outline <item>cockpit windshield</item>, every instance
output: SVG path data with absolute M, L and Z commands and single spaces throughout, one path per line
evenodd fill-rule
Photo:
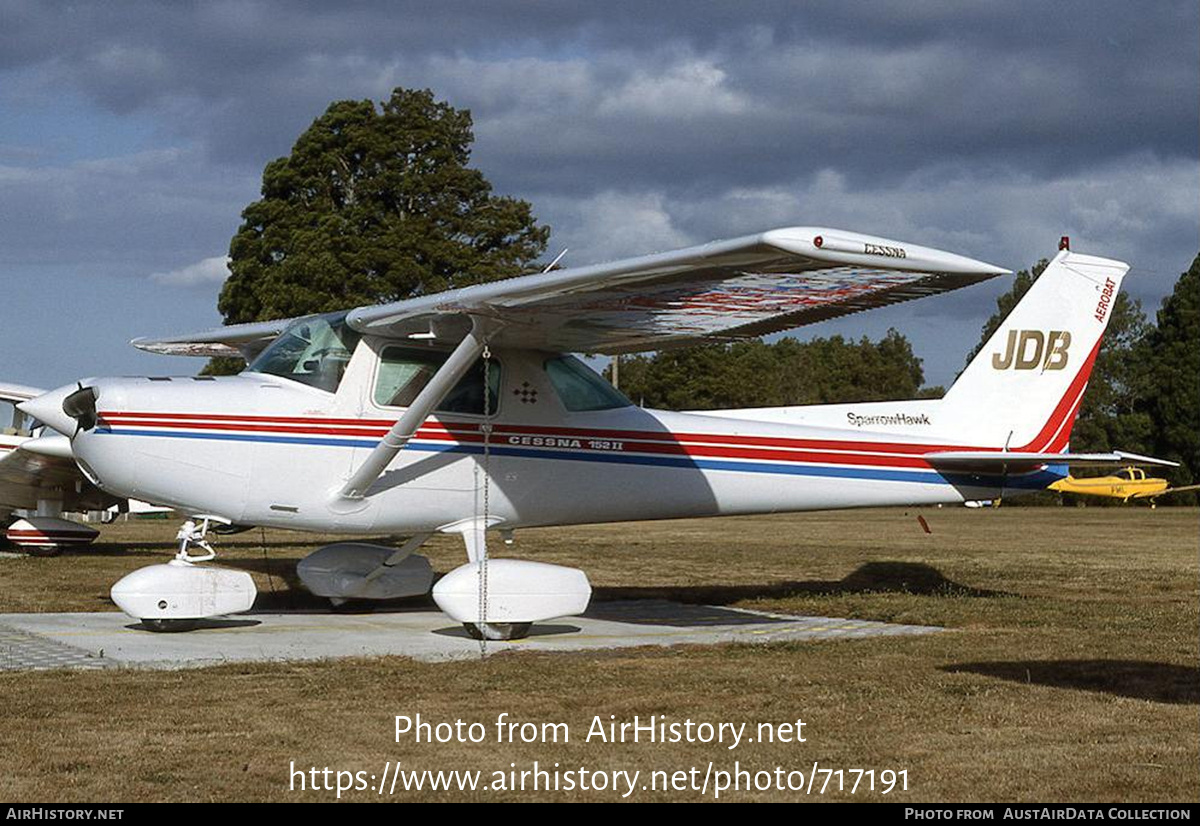
M 347 311 L 306 317 L 294 322 L 248 366 L 247 371 L 274 375 L 302 383 L 332 393 L 336 391 L 361 336 L 346 324 Z

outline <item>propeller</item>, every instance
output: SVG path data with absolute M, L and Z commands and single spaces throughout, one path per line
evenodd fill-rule
M 79 382 L 79 389 L 71 393 L 64 398 L 62 404 L 62 409 L 64 413 L 74 419 L 77 423 L 76 434 L 81 430 L 87 431 L 95 427 L 98 418 L 96 405 L 97 393 L 94 387 L 85 387 Z

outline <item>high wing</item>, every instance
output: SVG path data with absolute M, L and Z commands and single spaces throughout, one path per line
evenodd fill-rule
M 416 336 L 457 342 L 470 326 L 470 317 L 491 319 L 491 342 L 499 346 L 610 354 L 655 350 L 701 341 L 724 341 L 758 336 L 963 287 L 1010 271 L 948 252 L 841 230 L 811 227 L 792 227 L 636 258 L 509 279 L 351 311 L 346 321 L 358 332 L 397 338 Z M 152 352 L 179 355 L 232 355 L 258 352 L 292 320 L 233 326 L 180 337 L 134 340 L 133 345 Z
M 131 342 L 134 346 L 147 351 L 166 355 L 212 357 L 242 357 L 249 363 L 295 319 L 280 319 L 271 321 L 229 325 L 204 332 L 160 339 L 139 338 Z

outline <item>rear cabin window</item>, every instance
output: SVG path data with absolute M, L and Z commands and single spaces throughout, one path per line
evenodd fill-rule
M 382 351 L 374 392 L 374 400 L 378 405 L 386 407 L 409 407 L 447 358 L 449 353 L 413 348 L 390 346 Z M 484 385 L 485 367 L 483 359 L 478 359 L 436 408 L 436 412 L 475 415 L 485 415 L 485 398 Z M 488 414 L 496 412 L 501 382 L 501 365 L 494 357 L 487 369 L 489 389 L 487 395 Z
M 562 356 L 545 361 L 544 367 L 551 384 L 564 407 L 569 411 L 575 412 L 605 410 L 631 406 L 632 402 L 580 360 L 572 356 Z

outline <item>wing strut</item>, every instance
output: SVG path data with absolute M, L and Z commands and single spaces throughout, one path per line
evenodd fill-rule
M 369 488 L 443 399 L 463 376 L 483 351 L 485 344 L 483 321 L 473 317 L 472 328 L 371 453 L 339 491 L 338 496 L 347 499 L 362 499 Z

